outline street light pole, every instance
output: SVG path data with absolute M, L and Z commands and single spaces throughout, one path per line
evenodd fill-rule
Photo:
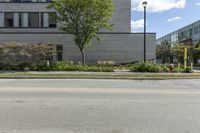
M 146 8 L 148 3 L 145 1 L 144 1 L 142 5 L 143 5 L 144 9 L 144 64 L 146 61 Z

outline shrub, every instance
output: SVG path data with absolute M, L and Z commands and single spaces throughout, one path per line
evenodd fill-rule
M 50 71 L 51 70 L 51 66 L 48 67 L 46 63 L 41 63 L 37 64 L 32 64 L 29 68 L 29 70 L 36 71 Z
M 183 69 L 180 71 L 184 73 L 188 73 L 192 72 L 190 68 L 185 68 L 187 69 Z
M 160 66 L 159 65 L 147 62 L 145 63 L 144 62 L 140 63 L 134 64 L 132 68 L 131 69 L 132 72 L 159 72 L 160 70 Z
M 83 66 L 79 64 L 75 64 L 71 62 L 59 62 L 55 63 L 51 63 L 48 67 L 46 63 L 0 63 L 0 70 L 7 70 L 22 71 L 26 71 L 30 70 L 33 71 L 79 71 L 96 72 L 114 72 L 114 67 L 112 66 L 108 66 L 90 65 L 85 65 Z
M 169 65 L 161 65 L 160 67 L 160 71 L 163 72 L 169 72 L 170 70 L 169 69 Z
M 74 64 L 70 62 L 58 62 L 54 64 L 53 63 L 52 70 L 57 71 L 80 71 L 95 72 L 113 72 L 114 70 L 114 68 L 110 66 L 106 66 L 92 65 L 85 65 L 83 66 L 79 64 Z

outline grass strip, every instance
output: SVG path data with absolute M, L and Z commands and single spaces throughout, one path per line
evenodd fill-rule
M 149 74 L 151 73 L 145 74 L 141 73 L 131 74 L 127 74 L 103 73 L 89 73 L 91 74 L 83 73 L 65 74 L 44 74 L 22 73 L 1 73 L 0 76 L 0 78 L 59 78 L 79 78 L 79 79 L 83 78 L 100 79 L 193 79 L 200 79 L 200 73 L 196 74 L 154 74 L 156 73 Z

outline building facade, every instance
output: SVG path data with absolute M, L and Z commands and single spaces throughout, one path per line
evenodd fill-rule
M 77 62 L 81 60 L 81 55 L 78 49 L 74 44 L 72 35 L 66 33 L 59 30 L 57 22 L 54 19 L 53 15 L 56 15 L 56 11 L 52 9 L 47 9 L 48 4 L 52 0 L 0 0 L 0 44 L 14 42 L 33 44 L 40 43 L 52 44 L 55 45 L 55 56 L 54 60 L 71 60 Z M 113 25 L 113 31 L 104 31 L 99 34 L 103 41 L 98 42 L 94 40 L 91 46 L 86 49 L 86 61 L 89 63 L 95 63 L 98 61 L 113 61 L 117 63 L 133 62 L 138 61 L 143 59 L 143 33 L 131 33 L 131 0 L 113 0 L 116 7 L 113 17 L 112 21 Z M 155 59 L 155 33 L 147 33 L 147 59 Z
M 200 43 L 200 20 L 198 21 L 193 23 L 189 25 L 177 30 L 162 37 L 158 39 L 157 38 L 157 43 L 158 45 L 162 43 L 160 42 L 167 41 L 171 44 L 172 47 L 176 44 L 180 42 L 189 42 L 194 45 L 196 45 L 199 41 Z

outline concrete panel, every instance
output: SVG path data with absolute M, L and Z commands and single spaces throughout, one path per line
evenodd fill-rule
M 105 35 L 101 35 L 102 41 L 98 42 L 97 41 L 93 41 L 92 45 L 87 48 L 86 49 L 86 61 L 89 63 L 95 63 L 98 61 L 113 61 L 117 63 L 122 63 L 133 62 L 143 60 L 144 51 L 143 34 L 107 34 L 109 35 L 103 34 Z M 67 60 L 80 61 L 81 57 L 81 55 L 78 48 L 74 45 L 64 45 L 64 47 L 65 51 L 69 51 L 64 53 L 64 58 Z M 148 34 L 147 37 L 147 59 L 155 59 L 155 53 L 156 55 L 155 46 L 155 34 Z
M 100 34 L 101 39 L 102 38 L 101 42 L 93 40 L 92 45 L 86 48 L 86 59 L 87 63 L 97 63 L 97 61 L 115 61 L 116 63 L 120 63 L 133 62 L 143 60 L 143 52 L 144 48 L 143 39 L 143 34 Z M 11 42 L 32 43 L 39 43 L 58 44 L 62 44 L 64 48 L 63 58 L 66 60 L 74 61 L 76 62 L 81 61 L 81 55 L 79 49 L 74 45 L 72 35 L 66 34 L 0 34 L 0 43 Z M 148 34 L 147 37 L 147 58 L 150 59 L 155 59 L 155 53 L 156 55 L 155 48 L 155 34 Z
M 131 0 L 113 0 L 114 3 L 116 7 L 115 6 L 115 10 L 112 21 L 113 25 L 113 29 L 112 32 L 130 32 L 131 30 L 131 23 L 130 25 L 131 19 Z M 55 12 L 55 10 L 51 9 L 52 10 L 47 9 L 48 3 L 1 3 L 0 6 L 0 12 Z M 22 32 L 21 29 L 15 29 L 16 32 Z M 7 30 L 3 31 L 5 32 L 9 31 Z M 41 30 L 37 30 L 41 32 L 43 31 Z M 3 29 L 0 29 L 0 33 L 2 30 Z M 55 30 L 53 31 L 59 31 L 57 30 L 53 29 Z M 29 29 L 32 30 L 34 31 L 34 29 Z M 27 29 L 22 29 L 25 30 Z M 108 32 L 110 32 L 109 30 Z

